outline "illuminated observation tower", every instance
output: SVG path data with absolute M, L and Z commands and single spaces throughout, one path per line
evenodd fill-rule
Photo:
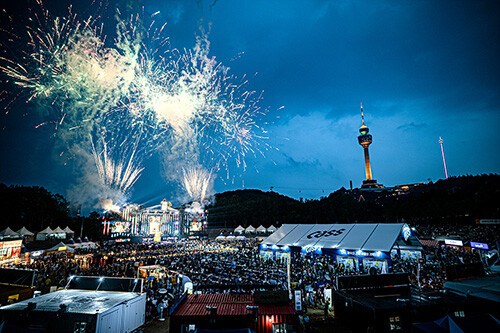
M 382 184 L 378 184 L 376 180 L 372 179 L 372 174 L 370 160 L 369 151 L 369 147 L 372 142 L 372 136 L 369 132 L 369 128 L 365 124 L 364 120 L 363 107 L 361 103 L 361 112 L 362 124 L 359 130 L 360 134 L 358 137 L 359 144 L 363 147 L 364 151 L 365 167 L 366 178 L 360 188 L 382 188 L 383 186 Z

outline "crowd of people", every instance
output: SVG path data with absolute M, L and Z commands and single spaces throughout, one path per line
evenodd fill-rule
M 445 224 L 439 224 L 417 225 L 416 228 L 419 238 L 433 240 L 440 237 L 447 237 L 460 239 L 464 242 L 478 242 L 492 244 L 496 242 L 500 234 L 500 225 L 481 225 L 477 224 L 473 225 L 469 224 L 455 224 L 447 223 Z
M 265 256 L 259 251 L 259 243 L 254 240 L 243 242 L 219 242 L 212 240 L 185 240 L 176 242 L 164 243 L 127 244 L 103 245 L 97 249 L 79 250 L 72 252 L 58 252 L 39 256 L 23 267 L 36 270 L 38 274 L 34 286 L 44 294 L 54 288 L 64 288 L 71 275 L 123 277 L 143 277 L 148 298 L 147 308 L 149 317 L 159 317 L 162 308 L 168 309 L 179 300 L 185 290 L 183 286 L 186 281 L 192 283 L 194 292 L 212 293 L 243 292 L 253 292 L 257 290 L 288 290 L 288 264 L 290 268 L 290 283 L 292 288 L 302 290 L 306 307 L 323 307 L 325 304 L 324 289 L 335 289 L 335 277 L 345 275 L 370 273 L 367 267 L 363 270 L 337 261 L 330 255 L 295 253 L 288 259 L 287 255 L 271 259 Z M 445 270 L 446 265 L 481 262 L 477 251 L 472 252 L 461 248 L 441 245 L 436 247 L 425 246 L 425 262 L 418 262 L 418 258 L 392 258 L 392 272 L 409 272 L 411 283 L 425 291 L 438 291 L 443 289 L 443 283 L 446 279 Z M 140 272 L 140 267 L 155 265 L 165 268 L 163 274 L 150 274 L 147 270 Z M 435 235 L 441 232 L 419 227 L 418 232 L 422 235 L 428 234 Z M 484 239 L 484 233 L 477 237 L 471 230 L 470 237 Z

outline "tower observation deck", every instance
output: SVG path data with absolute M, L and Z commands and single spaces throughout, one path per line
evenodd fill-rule
M 364 151 L 365 166 L 366 180 L 363 181 L 361 188 L 380 188 L 384 186 L 377 183 L 377 181 L 372 178 L 372 174 L 370 160 L 369 151 L 369 147 L 372 143 L 372 136 L 369 132 L 369 128 L 365 125 L 364 118 L 363 107 L 361 103 L 361 112 L 362 124 L 359 130 L 360 134 L 358 137 L 358 143 L 363 147 Z

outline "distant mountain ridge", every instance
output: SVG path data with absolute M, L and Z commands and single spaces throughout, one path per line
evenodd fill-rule
M 208 227 L 226 227 L 231 228 L 239 226 L 279 225 L 285 223 L 324 223 L 387 222 L 436 223 L 444 221 L 456 223 L 472 223 L 475 219 L 500 217 L 500 176 L 495 174 L 485 175 L 452 177 L 448 179 L 396 191 L 392 188 L 379 192 L 367 191 L 358 189 L 350 190 L 342 188 L 332 193 L 327 197 L 316 200 L 299 201 L 274 192 L 266 192 L 255 189 L 231 191 L 216 194 L 216 201 L 208 207 Z

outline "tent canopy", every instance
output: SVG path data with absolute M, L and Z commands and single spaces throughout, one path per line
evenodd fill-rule
M 53 230 L 53 233 L 65 233 L 63 229 L 62 230 L 59 226 L 57 227 Z
M 278 229 L 274 226 L 272 225 L 268 228 L 267 229 L 268 232 L 273 232 L 277 230 Z
M 11 229 L 9 228 L 11 227 L 7 227 L 7 228 L 3 230 L 0 232 L 0 236 L 4 236 L 2 237 L 9 236 L 19 236 L 19 234 Z
M 33 236 L 34 234 L 35 233 L 31 232 L 23 226 L 22 228 L 17 231 L 17 233 L 23 236 Z
M 64 244 L 63 242 L 59 242 L 59 243 L 51 248 L 46 250 L 47 251 L 57 251 L 61 248 L 66 248 L 66 250 L 70 251 L 74 251 L 74 249 L 68 245 Z
M 403 223 L 389 223 L 385 224 L 285 224 L 275 232 L 264 240 L 262 244 L 270 245 L 300 247 L 316 247 L 338 249 L 388 252 L 392 249 L 397 240 L 403 235 L 403 228 L 410 229 Z M 417 238 L 412 233 L 409 237 L 415 238 L 421 246 Z
M 243 231 L 246 229 L 240 225 L 234 230 L 237 231 Z
M 74 234 L 74 231 L 72 230 L 67 226 L 64 230 L 63 228 L 63 232 L 67 233 L 68 234 Z
M 38 233 L 40 234 L 52 234 L 55 232 L 49 227 L 48 227 L 43 230 Z
M 255 232 L 255 228 L 254 227 L 250 225 L 251 226 L 248 226 L 245 230 L 245 232 Z
M 265 232 L 268 230 L 262 225 L 261 225 L 255 230 L 258 232 Z

